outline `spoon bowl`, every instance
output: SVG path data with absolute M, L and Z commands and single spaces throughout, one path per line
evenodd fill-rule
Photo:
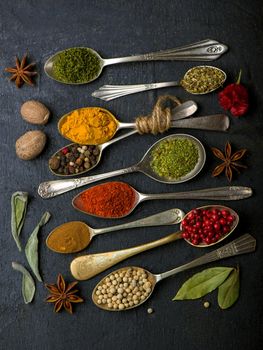
M 57 253 L 76 253 L 86 248 L 91 242 L 94 236 L 115 231 L 140 227 L 168 225 L 174 225 L 180 223 L 185 215 L 183 211 L 177 208 L 173 208 L 144 218 L 123 224 L 96 229 L 91 227 L 83 222 L 79 221 L 67 222 L 53 229 L 46 239 L 46 244 L 48 248 Z M 59 247 L 57 243 L 58 239 L 60 242 Z
M 154 274 L 147 270 L 141 267 L 136 267 L 130 266 L 122 268 L 112 272 L 101 280 L 94 288 L 92 294 L 92 300 L 96 306 L 106 311 L 125 311 L 140 306 L 149 299 L 152 294 L 157 283 L 164 279 L 186 270 L 212 262 L 237 255 L 254 252 L 256 248 L 256 240 L 249 234 L 245 234 L 237 239 L 221 247 L 185 264 L 160 274 Z M 118 276 L 122 276 L 130 269 L 134 269 L 143 273 L 147 276 L 147 279 L 150 283 L 150 285 L 147 297 L 143 299 L 142 298 L 134 305 L 126 307 L 119 307 L 113 308 L 108 306 L 106 298 L 105 302 L 99 302 L 99 294 L 103 295 L 102 300 L 104 297 L 105 293 L 107 293 L 108 283 L 111 283 L 111 276 Z M 102 290 L 102 285 L 105 285 L 104 293 L 98 290 Z M 116 299 L 123 302 L 121 298 L 119 300 L 117 294 Z M 110 297 L 115 296 L 115 293 L 113 293 Z M 118 279 L 117 281 L 117 288 L 118 286 Z
M 105 66 L 104 61 L 98 53 L 94 50 L 90 48 L 84 47 L 73 47 L 73 48 L 62 50 L 58 52 L 53 55 L 45 62 L 44 66 L 44 70 L 47 76 L 52 79 L 60 83 L 63 83 L 69 85 L 82 85 L 91 82 L 95 80 L 101 75 L 103 67 Z M 100 68 L 97 73 L 92 79 L 82 82 L 66 82 L 59 79 L 58 79 L 54 73 L 54 64 L 59 55 L 71 49 L 83 49 L 88 50 L 94 55 L 98 58 L 100 64 Z

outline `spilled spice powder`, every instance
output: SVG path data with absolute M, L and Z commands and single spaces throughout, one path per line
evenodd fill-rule
M 136 198 L 136 194 L 133 188 L 127 184 L 122 182 L 109 182 L 104 184 L 103 184 L 92 187 L 89 189 L 82 192 L 77 196 L 73 200 L 73 206 L 77 209 L 90 214 L 106 218 L 118 218 L 122 217 L 126 215 L 131 211 L 134 206 Z

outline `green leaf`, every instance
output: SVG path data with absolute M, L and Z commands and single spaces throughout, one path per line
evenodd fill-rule
M 233 269 L 228 267 L 216 267 L 212 268 L 206 269 L 201 272 L 194 275 L 184 283 L 177 293 L 173 300 L 197 299 L 209 293 L 214 290 L 225 281 L 225 280 L 229 275 Z
M 23 274 L 22 285 L 22 293 L 24 300 L 25 303 L 27 304 L 31 302 L 32 302 L 35 292 L 35 284 L 33 279 L 28 270 L 24 268 L 24 266 L 18 263 L 14 262 L 12 262 L 12 268 L 22 273 Z
M 39 231 L 41 227 L 47 223 L 51 216 L 49 212 L 45 212 L 40 221 L 31 234 L 26 245 L 25 250 L 25 254 L 28 262 L 31 268 L 37 279 L 38 279 L 41 283 L 42 279 L 40 275 L 39 270 L 38 264 L 39 266 L 38 251 L 38 238 L 37 236 Z
M 222 285 L 221 284 L 218 290 L 218 303 L 221 309 L 226 309 L 232 306 L 237 300 L 239 296 L 240 281 L 239 278 L 239 268 L 237 268 L 232 271 L 232 272 Z
M 11 201 L 11 229 L 13 237 L 20 252 L 22 248 L 19 237 L 24 223 L 27 207 L 28 197 L 28 193 L 24 192 L 16 192 L 12 194 Z

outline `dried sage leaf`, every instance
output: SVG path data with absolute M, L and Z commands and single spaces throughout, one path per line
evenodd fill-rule
M 184 283 L 175 296 L 172 300 L 196 299 L 197 299 L 209 293 L 214 290 L 224 282 L 234 268 L 224 267 L 216 267 L 212 268 L 206 269 L 201 272 L 194 275 Z
M 239 296 L 240 281 L 239 278 L 239 268 L 233 270 L 229 276 L 224 282 L 224 283 L 219 286 L 218 293 L 218 303 L 221 309 L 226 309 L 232 306 L 237 300 Z
M 35 292 L 35 285 L 34 281 L 32 277 L 26 268 L 22 265 L 18 263 L 14 262 L 12 262 L 12 268 L 22 273 L 23 274 L 22 283 L 22 293 L 24 300 L 25 303 L 27 304 L 31 302 L 32 302 Z
M 45 212 L 40 221 L 31 234 L 27 242 L 25 249 L 25 253 L 28 263 L 36 277 L 41 283 L 42 279 L 39 272 L 39 266 L 38 268 L 39 263 L 38 254 L 38 238 L 37 236 L 39 231 L 42 226 L 46 224 L 49 220 L 51 215 L 49 212 Z
M 19 237 L 24 223 L 27 208 L 28 198 L 28 193 L 19 191 L 14 193 L 13 192 L 11 199 L 11 229 L 13 237 L 20 252 L 21 250 L 22 252 L 22 248 Z

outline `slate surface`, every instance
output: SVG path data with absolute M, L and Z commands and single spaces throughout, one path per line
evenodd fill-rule
M 1 73 L 0 82 L 1 183 L 0 288 L 0 349 L 7 349 L 161 349 L 259 349 L 262 342 L 262 238 L 263 215 L 262 180 L 263 176 L 262 157 L 263 70 L 262 65 L 262 2 L 258 0 L 242 1 L 139 1 L 80 1 L 23 1 L 0 3 L 0 69 L 12 65 L 16 54 L 21 55 L 28 49 L 32 59 L 36 60 L 39 74 L 35 88 L 25 87 L 18 91 L 8 80 L 6 74 Z M 95 227 L 113 224 L 117 221 L 95 219 L 74 211 L 70 201 L 77 191 L 46 201 L 37 196 L 37 188 L 40 181 L 53 179 L 47 168 L 48 158 L 53 152 L 67 143 L 57 132 L 56 124 L 60 116 L 73 109 L 83 106 L 101 106 L 109 109 L 122 121 L 133 121 L 138 114 L 149 114 L 158 95 L 169 93 L 185 100 L 193 97 L 179 88 L 172 88 L 133 95 L 105 103 L 91 97 L 91 92 L 104 84 L 134 83 L 175 80 L 194 64 L 187 62 L 155 62 L 108 66 L 99 79 L 90 85 L 75 87 L 58 84 L 46 77 L 43 72 L 43 63 L 54 52 L 72 46 L 88 46 L 98 50 L 103 57 L 115 57 L 159 50 L 197 41 L 206 38 L 214 38 L 229 45 L 230 51 L 214 64 L 227 72 L 230 82 L 235 80 L 239 70 L 243 69 L 242 79 L 249 89 L 251 97 L 251 107 L 248 115 L 239 119 L 231 118 L 231 127 L 229 133 L 218 133 L 183 130 L 201 139 L 207 149 L 207 162 L 201 174 L 189 183 L 174 186 L 157 183 L 141 174 L 131 174 L 117 178 L 129 183 L 142 192 L 158 192 L 179 191 L 228 185 L 224 177 L 213 179 L 210 174 L 216 163 L 208 147 L 212 145 L 222 148 L 229 139 L 237 149 L 245 146 L 249 151 L 246 162 L 249 168 L 233 181 L 233 185 L 253 186 L 254 197 L 247 200 L 229 203 L 240 215 L 240 225 L 231 238 L 235 238 L 248 231 L 257 238 L 258 246 L 256 253 L 227 260 L 213 265 L 230 266 L 241 265 L 241 294 L 236 306 L 226 311 L 219 310 L 214 292 L 202 300 L 175 303 L 170 301 L 180 286 L 194 271 L 189 271 L 164 281 L 157 287 L 152 298 L 143 306 L 133 311 L 124 313 L 107 313 L 95 308 L 90 298 L 92 289 L 105 273 L 79 285 L 86 304 L 76 306 L 74 316 L 64 313 L 54 315 L 51 305 L 45 305 L 46 291 L 39 282 L 33 305 L 24 305 L 21 295 L 21 277 L 11 267 L 12 260 L 26 264 L 25 256 L 17 251 L 10 232 L 10 196 L 14 191 L 21 190 L 30 192 L 30 202 L 22 237 L 23 246 L 44 211 L 48 209 L 52 214 L 52 220 L 40 233 L 40 257 L 41 271 L 46 282 L 54 282 L 59 271 L 70 281 L 69 263 L 73 257 L 55 254 L 45 247 L 45 238 L 50 230 L 67 220 L 83 220 Z M 29 99 L 37 99 L 45 103 L 53 113 L 52 120 L 42 129 L 48 134 L 48 146 L 39 158 L 31 162 L 24 162 L 15 157 L 14 142 L 25 131 L 38 128 L 25 123 L 20 116 L 20 104 Z M 156 273 L 165 271 L 199 256 L 205 252 L 195 249 L 181 241 L 132 258 L 117 266 L 134 265 L 142 266 Z M 105 151 L 102 162 L 93 173 L 100 173 L 128 166 L 138 161 L 151 144 L 161 137 L 136 135 L 114 145 Z M 87 253 L 108 251 L 140 244 L 161 237 L 178 229 L 168 226 L 118 232 L 94 239 Z M 118 221 L 121 223 L 174 207 L 179 207 L 185 211 L 210 202 L 194 201 L 170 201 L 145 202 L 127 219 Z M 199 106 L 199 115 L 220 113 L 216 93 L 194 98 Z M 202 305 L 204 300 L 211 301 L 211 309 L 205 310 Z M 149 306 L 156 311 L 151 315 L 146 314 Z

